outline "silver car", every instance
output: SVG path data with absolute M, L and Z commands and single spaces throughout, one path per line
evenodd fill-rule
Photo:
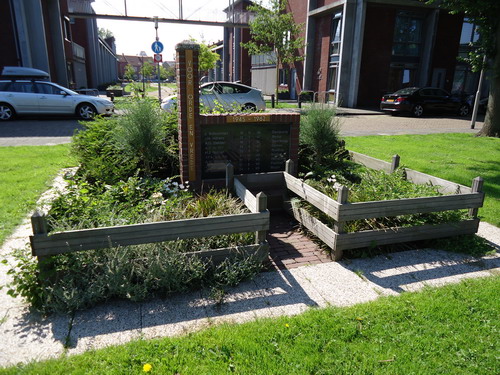
M 18 115 L 49 114 L 57 114 L 76 115 L 85 120 L 89 120 L 98 114 L 105 115 L 111 115 L 114 110 L 114 105 L 110 100 L 93 96 L 81 95 L 71 90 L 51 82 L 22 79 L 0 80 L 0 121 L 6 121 L 11 119 Z
M 226 111 L 240 110 L 251 111 L 263 111 L 266 107 L 261 90 L 256 89 L 242 84 L 222 81 L 218 81 L 204 84 L 200 86 L 200 104 L 210 111 L 219 109 Z M 161 108 L 166 111 L 171 111 L 176 105 L 176 96 L 170 96 L 162 101 Z

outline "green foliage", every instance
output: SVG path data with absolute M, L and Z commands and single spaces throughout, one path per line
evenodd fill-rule
M 0 147 L 0 168 L 1 172 L 0 185 L 0 245 L 19 223 L 20 224 L 30 210 L 34 208 L 36 201 L 42 192 L 46 190 L 57 173 L 61 168 L 75 166 L 76 162 L 69 156 L 69 144 L 53 146 L 30 146 Z
M 128 109 L 126 115 L 119 118 L 114 134 L 115 143 L 119 153 L 121 153 L 130 160 L 135 158 L 146 175 L 151 175 L 154 166 L 159 164 L 169 152 L 172 154 L 171 150 L 168 150 L 165 144 L 165 136 L 167 132 L 166 125 L 166 114 L 154 103 L 150 101 L 137 101 Z M 170 141 L 168 145 L 172 146 L 173 140 L 168 140 Z M 173 129 L 169 129 L 171 133 Z
M 472 66 L 475 71 L 479 71 L 483 65 L 482 61 L 485 54 L 490 57 L 494 57 L 498 52 L 496 46 L 498 34 L 500 7 L 500 2 L 497 0 L 438 0 L 427 0 L 427 3 L 431 4 L 439 2 L 439 6 L 454 14 L 464 13 L 466 18 L 477 25 L 480 38 L 476 46 L 477 48 L 470 52 L 468 61 Z
M 125 79 L 129 80 L 133 80 L 136 73 L 134 68 L 131 64 L 127 64 L 125 67 L 124 76 Z
M 98 36 L 102 39 L 106 39 L 112 37 L 114 37 L 113 32 L 108 29 L 103 28 L 99 28 L 98 31 Z
M 125 344 L 45 361 L 14 366 L 4 370 L 4 374 L 142 374 L 144 364 L 151 364 L 151 374 L 294 374 L 373 374 L 377 375 L 414 374 L 438 375 L 445 374 L 464 374 L 489 375 L 499 373 L 498 352 L 500 342 L 498 321 L 500 276 L 468 280 L 439 288 L 429 288 L 417 293 L 404 293 L 400 296 L 380 298 L 375 301 L 350 307 L 311 309 L 303 314 L 275 319 L 261 319 L 243 324 L 225 324 L 182 336 L 149 340 L 141 339 Z M 264 299 L 273 304 L 273 296 Z
M 228 259 L 216 267 L 186 253 L 216 248 L 230 247 L 252 243 L 254 233 L 245 233 L 175 241 L 153 244 L 77 252 L 52 256 L 45 263 L 51 271 L 42 275 L 36 265 L 36 258 L 26 251 L 18 251 L 15 255 L 17 262 L 9 272 L 14 278 L 9 294 L 23 296 L 37 310 L 44 312 L 67 312 L 88 307 L 113 297 L 124 298 L 136 301 L 201 287 L 221 287 L 237 284 L 240 280 L 255 275 L 260 269 L 260 261 L 251 256 Z M 163 220 L 171 220 L 241 213 L 246 211 L 242 203 L 222 192 L 211 191 L 196 197 L 188 190 L 171 179 L 163 180 L 132 177 L 115 185 L 96 186 L 80 181 L 71 183 L 65 194 L 56 199 L 48 215 L 49 227 L 51 232 L 64 230 L 130 224 Z
M 348 154 L 344 147 L 344 144 L 339 135 L 339 120 L 336 114 L 336 109 L 328 106 L 315 105 L 306 110 L 301 118 L 299 164 L 302 172 L 311 172 L 318 176 L 324 175 L 325 172 L 334 169 L 346 158 Z
M 390 160 L 393 154 L 399 154 L 403 163 L 410 168 L 470 187 L 474 177 L 480 176 L 484 179 L 485 205 L 478 212 L 482 218 L 493 225 L 500 226 L 500 175 L 498 171 L 498 160 L 500 160 L 500 139 L 494 138 L 475 137 L 474 134 L 449 134 L 411 135 L 383 136 L 352 137 L 346 138 L 348 149 L 366 154 L 384 160 Z
M 250 28 L 251 40 L 245 43 L 241 43 L 242 48 L 248 49 L 249 54 L 254 55 L 259 55 L 264 54 L 272 58 L 274 53 L 274 61 L 269 61 L 276 64 L 276 73 L 278 76 L 278 71 L 281 65 L 288 65 L 304 59 L 303 53 L 297 53 L 298 50 L 302 50 L 305 46 L 304 38 L 300 37 L 304 25 L 295 23 L 292 13 L 286 12 L 287 0 L 269 0 L 270 8 L 264 7 L 262 3 L 247 6 L 248 10 L 254 13 L 255 17 L 249 22 Z M 278 89 L 279 83 L 277 78 L 276 83 L 276 99 L 278 96 Z
M 406 180 L 403 167 L 391 174 L 368 169 L 358 172 L 359 180 L 355 183 L 339 174 L 320 181 L 308 180 L 309 184 L 336 200 L 338 188 L 342 185 L 349 188 L 349 203 L 364 202 L 436 196 L 442 195 L 435 186 L 414 184 Z M 353 232 L 365 230 L 384 229 L 395 227 L 402 227 L 429 224 L 437 224 L 449 222 L 456 222 L 467 218 L 467 210 L 448 211 L 406 215 L 358 220 L 346 222 L 344 229 L 348 232 Z M 334 220 L 308 204 L 304 203 L 307 208 L 324 222 L 333 225 Z
M 220 59 L 220 55 L 216 53 L 211 51 L 210 47 L 205 44 L 204 42 L 200 43 L 199 42 L 200 47 L 199 56 L 199 70 L 202 71 L 207 71 L 211 69 L 215 68 L 216 64 Z
M 144 61 L 141 68 L 141 72 L 144 77 L 148 78 L 152 75 L 154 71 L 154 67 L 150 61 L 146 60 L 147 61 Z
M 92 122 L 83 123 L 85 130 L 77 133 L 73 139 L 73 151 L 80 163 L 79 174 L 91 182 L 99 182 L 111 184 L 139 173 L 150 175 L 170 176 L 178 174 L 177 113 L 163 113 L 153 101 L 132 101 L 126 110 L 127 115 L 122 117 L 100 118 Z
M 240 44 L 245 48 L 248 49 L 250 54 L 256 55 L 261 54 L 266 54 L 270 52 L 275 52 L 278 65 L 282 63 L 287 65 L 304 58 L 297 55 L 296 50 L 304 48 L 304 39 L 299 36 L 303 28 L 303 24 L 295 24 L 292 13 L 286 13 L 287 0 L 270 0 L 270 8 L 265 8 L 262 3 L 248 6 L 248 10 L 255 13 L 255 18 L 249 22 L 251 38 L 249 42 Z

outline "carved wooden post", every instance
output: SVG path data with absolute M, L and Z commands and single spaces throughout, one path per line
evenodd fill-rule
M 226 187 L 228 194 L 230 194 L 234 192 L 234 166 L 230 163 L 229 162 L 226 166 Z
M 285 172 L 286 172 L 291 175 L 294 175 L 295 170 L 295 166 L 293 160 L 289 159 L 288 159 L 285 164 Z
M 391 166 L 390 173 L 394 173 L 397 168 L 399 167 L 400 161 L 400 156 L 396 154 L 392 158 L 392 162 Z
M 348 201 L 349 188 L 342 186 L 338 189 L 338 195 L 337 199 L 338 203 L 342 204 L 346 204 Z M 343 222 L 339 220 L 335 222 L 334 227 L 334 231 L 339 235 L 345 233 L 344 228 L 344 222 Z M 343 251 L 335 248 L 331 256 L 333 260 L 337 261 L 341 259 L 342 257 Z M 341 207 L 340 206 L 339 211 L 341 211 Z
M 263 212 L 267 210 L 267 196 L 265 193 L 261 192 L 256 195 L 257 200 L 256 205 L 256 212 Z M 256 244 L 260 244 L 266 241 L 266 239 L 267 231 L 257 231 L 255 237 L 255 242 Z
M 46 216 L 41 212 L 37 210 L 31 217 L 31 221 L 33 233 L 33 236 L 45 235 L 46 236 L 48 232 L 47 227 L 47 223 Z M 38 267 L 40 274 L 40 280 L 47 278 L 51 268 L 50 264 L 48 263 L 49 257 L 36 255 L 36 250 L 33 241 L 31 242 L 32 250 L 32 255 L 37 256 L 38 263 Z
M 472 193 L 482 193 L 483 189 L 484 179 L 480 177 L 477 177 L 473 179 L 471 189 L 472 189 Z M 472 208 L 470 209 L 469 210 L 469 216 L 472 218 L 477 218 L 478 210 L 478 208 Z

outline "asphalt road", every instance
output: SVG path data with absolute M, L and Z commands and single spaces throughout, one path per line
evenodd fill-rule
M 459 118 L 433 117 L 415 118 L 407 116 L 393 116 L 367 111 L 353 111 L 353 113 L 340 116 L 341 136 L 387 135 L 408 134 L 457 133 L 475 133 L 482 128 L 484 116 L 479 117 L 474 130 L 470 129 L 470 118 Z M 74 118 L 52 117 L 26 118 L 5 122 L 0 122 L 0 146 L 47 145 L 52 145 L 72 142 L 71 138 L 75 131 L 83 128 L 78 119 Z
M 66 143 L 70 143 L 75 130 L 83 129 L 83 126 L 79 124 L 79 120 L 75 118 L 61 117 L 45 117 L 41 118 L 29 118 L 17 119 L 12 121 L 0 122 L 0 146 L 53 145 Z

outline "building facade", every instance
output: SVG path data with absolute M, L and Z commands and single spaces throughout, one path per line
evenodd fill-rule
M 98 31 L 95 19 L 70 19 L 70 12 L 92 12 L 91 3 L 95 0 L 5 0 L 0 2 L 0 41 L 4 49 L 0 57 L 0 69 L 4 66 L 19 66 L 36 68 L 48 72 L 52 81 L 56 82 L 64 86 L 77 89 L 86 88 L 97 88 L 117 80 L 117 59 L 112 38 L 105 41 L 98 36 Z
M 307 43 L 304 53 L 305 60 L 295 66 L 302 90 L 311 90 L 342 106 L 352 107 L 377 105 L 382 95 L 408 86 L 435 86 L 451 91 L 457 87 L 455 74 L 458 64 L 457 59 L 463 38 L 464 18 L 460 15 L 451 15 L 445 11 L 416 0 L 289 0 L 288 9 L 294 16 L 295 22 L 304 24 L 304 37 Z

